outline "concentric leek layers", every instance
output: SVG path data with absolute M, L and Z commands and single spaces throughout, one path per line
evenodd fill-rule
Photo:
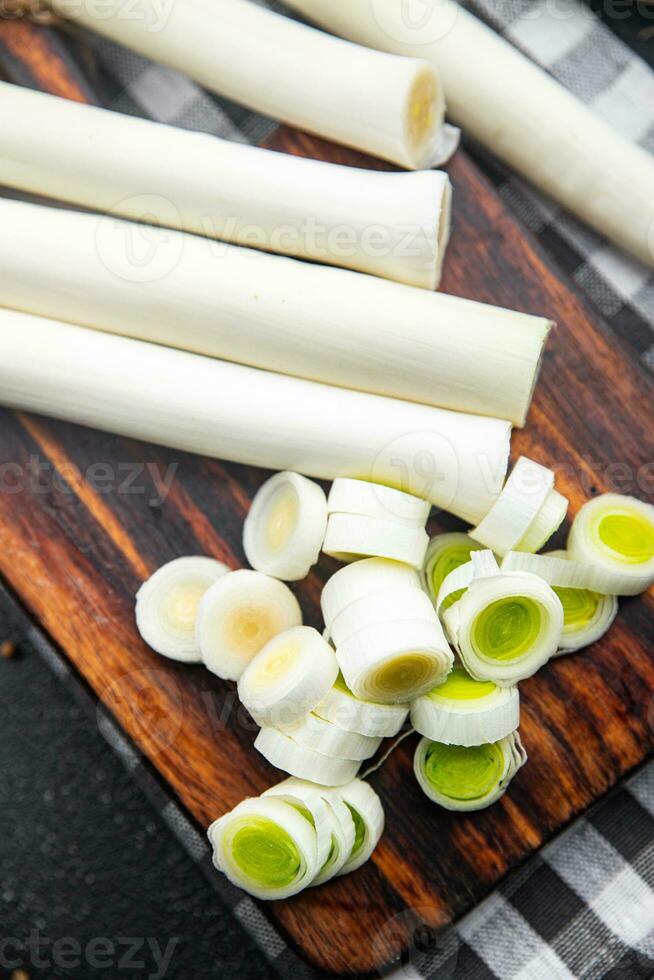
M 136 621 L 138 629 L 145 642 L 157 652 L 172 659 L 187 662 L 199 662 L 203 658 L 196 638 L 196 623 L 200 601 L 211 585 L 229 571 L 226 565 L 209 557 L 189 556 L 176 559 L 160 567 L 140 588 L 136 597 Z
M 432 538 L 428 547 L 421 578 L 424 589 L 436 605 L 441 586 L 449 574 L 470 561 L 470 553 L 474 550 L 482 550 L 484 546 L 472 539 L 469 535 L 462 532 L 453 532 L 436 535 Z
M 277 899 L 289 897 L 306 887 L 318 885 L 334 877 L 354 871 L 367 861 L 378 843 L 384 828 L 384 812 L 378 796 L 367 783 L 355 778 L 338 789 L 296 778 L 290 778 L 268 789 L 259 799 L 248 799 L 211 825 L 208 835 L 214 850 L 213 858 L 215 866 L 226 874 L 234 884 L 261 899 Z
M 526 761 L 526 756 L 517 731 L 495 742 L 469 747 L 450 745 L 424 738 L 418 744 L 414 757 L 414 771 L 421 788 L 430 799 L 449 810 L 458 811 L 472 811 L 484 809 L 498 800 L 505 792 L 512 778 Z
M 502 569 L 508 571 L 525 571 L 538 575 L 550 585 L 563 605 L 564 624 L 558 652 L 565 653 L 574 652 L 597 641 L 608 631 L 618 612 L 618 602 L 616 597 L 607 593 L 614 575 L 595 566 L 570 560 L 566 551 L 559 551 L 541 555 L 531 555 L 513 552 L 507 554 L 502 564 Z
M 489 681 L 474 681 L 461 666 L 456 666 L 443 683 L 412 703 L 411 710 L 411 722 L 416 731 L 432 740 L 450 745 L 475 746 L 497 741 L 509 735 L 518 728 L 520 717 L 518 687 L 501 688 Z
M 561 524 L 567 510 L 567 501 L 554 490 L 554 472 L 525 457 L 520 457 L 497 500 L 476 528 L 469 532 L 472 537 L 499 555 L 504 555 L 508 550 L 535 551 L 542 547 Z
M 508 421 L 464 414 L 294 378 L 11 311 L 0 308 L 0 404 L 44 414 L 205 455 L 278 470 L 290 470 L 325 479 L 353 476 L 400 487 L 475 523 L 493 504 L 507 468 L 511 425 Z M 184 309 L 185 322 L 196 301 L 196 296 Z M 116 277 L 112 277 L 106 295 L 116 291 Z M 62 241 L 56 233 L 46 241 Z M 312 363 L 321 362 L 314 349 Z M 211 292 L 221 294 L 214 281 Z M 38 265 L 32 253 L 31 267 Z
M 433 620 L 397 620 L 369 625 L 355 633 L 337 647 L 336 655 L 339 666 L 347 685 L 355 696 L 365 701 L 394 704 L 403 704 L 428 691 L 447 675 L 453 664 L 453 656 L 437 618 Z
M 635 595 L 644 591 L 654 583 L 654 507 L 635 498 L 616 494 L 605 494 L 585 503 L 574 520 L 568 540 L 568 552 L 571 559 L 592 564 L 612 576 L 614 595 Z
M 409 713 L 409 704 L 381 704 L 362 700 L 354 696 L 347 686 L 341 673 L 327 695 L 314 710 L 315 714 L 329 721 L 347 731 L 357 732 L 372 737 L 392 737 L 400 731 Z
M 245 521 L 243 535 L 244 550 L 250 564 L 258 571 L 288 581 L 296 581 L 305 578 L 318 559 L 324 539 L 327 521 L 327 507 L 325 494 L 319 485 L 296 473 L 284 472 L 275 475 L 265 482 L 256 493 Z
M 316 832 L 310 821 L 293 806 L 281 799 L 272 798 L 246 799 L 229 813 L 212 824 L 208 832 L 214 851 L 214 863 L 234 884 L 261 899 L 282 899 L 298 893 L 311 884 L 319 870 Z
M 329 846 L 326 856 L 319 862 L 320 870 L 311 883 L 312 887 L 324 883 L 338 874 L 351 856 L 355 841 L 355 827 L 351 813 L 338 792 L 327 787 L 293 777 L 289 778 L 267 790 L 262 796 L 280 796 L 300 809 L 306 806 L 311 816 L 319 836 L 317 814 L 325 818 L 329 837 Z M 320 825 L 324 826 L 324 821 L 320 818 Z
M 468 673 L 477 680 L 489 680 L 500 686 L 510 686 L 535 673 L 557 650 L 563 630 L 563 609 L 560 601 L 550 586 L 537 576 L 529 573 L 514 572 L 486 575 L 472 579 L 464 594 L 443 613 L 443 621 Z M 478 553 L 471 555 L 474 564 Z
M 437 288 L 449 238 L 452 189 L 446 173 L 435 171 L 393 174 L 337 165 L 275 152 L 118 113 L 0 81 L 4 123 L 0 142 L 0 184 L 83 206 L 95 211 L 176 229 L 227 242 L 352 269 L 430 290 Z M 348 247 L 337 247 L 347 215 Z M 57 154 L 47 152 L 56 144 Z
M 246 667 L 238 682 L 239 698 L 258 724 L 283 728 L 300 723 L 327 695 L 338 675 L 338 668 L 332 647 L 312 627 L 298 626 L 278 634 L 271 639 Z
M 223 576 L 206 591 L 199 605 L 196 627 L 196 637 L 203 661 L 208 669 L 223 679 L 238 680 L 247 666 L 272 638 L 301 624 L 302 614 L 296 598 L 286 585 L 261 573 L 248 570 L 237 570 Z
M 165 228 L 0 199 L 0 303 L 5 306 L 209 356 L 341 387 L 523 423 L 550 324 L 548 320 L 378 279 L 374 277 L 227 245 L 217 249 L 204 238 Z M 433 476 L 458 447 L 444 441 L 420 459 L 421 480 L 398 488 L 426 499 Z M 382 474 L 357 469 L 336 474 L 394 484 L 407 478 L 397 463 L 391 481 Z M 497 494 L 492 459 L 489 473 L 482 471 L 490 493 Z M 153 218 L 147 198 L 140 217 L 147 223 Z M 47 245 L 57 240 L 57 250 Z
M 409 169 L 427 169 L 447 160 L 457 145 L 459 133 L 444 125 L 445 101 L 437 72 L 429 62 L 375 52 L 337 39 L 243 0 L 179 0 L 166 11 L 165 17 L 157 16 L 150 0 L 135 0 L 131 16 L 125 17 L 120 0 L 108 0 L 99 17 L 91 0 L 72 5 L 64 0 L 53 0 L 55 12 L 163 64 L 187 74 L 208 89 L 274 119 L 386 159 Z

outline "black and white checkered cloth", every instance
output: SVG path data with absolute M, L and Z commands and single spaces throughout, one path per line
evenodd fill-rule
M 456 925 L 427 944 L 417 939 L 409 961 L 393 975 L 409 980 L 429 977 L 460 980 L 571 980 L 648 980 L 654 976 L 654 767 L 651 763 L 567 830 Z M 625 135 L 654 152 L 654 72 L 576 0 L 473 0 L 467 4 Z M 485 159 L 486 167 L 507 204 L 650 369 L 654 370 L 654 273 L 619 252 L 496 163 Z M 102 73 L 108 104 L 114 109 L 240 141 L 260 142 L 276 125 L 231 103 L 216 99 L 176 72 L 155 65 L 107 41 L 89 38 Z M 271 971 L 296 979 L 315 975 L 293 954 L 254 903 L 213 871 L 207 842 L 179 809 L 108 716 L 99 716 L 102 733 L 145 788 L 162 815 L 243 924 L 254 935 L 271 962 Z M 40 649 L 58 672 L 73 682 L 69 670 L 42 640 Z

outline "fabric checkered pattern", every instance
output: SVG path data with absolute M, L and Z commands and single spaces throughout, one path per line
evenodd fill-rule
M 425 943 L 419 935 L 406 963 L 392 975 L 403 980 L 434 978 L 461 980 L 634 980 L 654 978 L 654 767 L 652 763 L 551 843 L 455 926 Z M 654 73 L 576 0 L 469 0 L 471 8 L 628 137 L 654 152 Z M 484 155 L 483 163 L 506 203 L 644 362 L 654 371 L 654 274 L 613 247 Z M 99 66 L 108 104 L 112 109 L 245 142 L 261 142 L 276 125 L 230 102 L 213 97 L 184 77 L 102 39 L 88 38 Z M 234 888 L 212 869 L 208 845 L 108 717 L 99 719 L 103 734 L 154 802 L 163 817 L 247 930 L 254 935 L 271 962 L 271 971 L 300 980 L 315 974 L 297 959 L 252 900 Z M 43 653 L 60 675 L 74 676 L 43 640 Z

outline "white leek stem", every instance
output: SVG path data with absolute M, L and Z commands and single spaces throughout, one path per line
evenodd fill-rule
M 187 74 L 207 88 L 274 119 L 383 158 L 410 169 L 426 169 L 446 161 L 456 147 L 459 134 L 443 125 L 445 105 L 439 77 L 432 64 L 421 60 L 387 55 L 333 38 L 245 0 L 175 0 L 159 18 L 150 0 L 134 0 L 126 17 L 122 0 L 105 0 L 99 13 L 93 0 L 51 0 L 55 12 L 159 62 Z
M 426 58 L 439 68 L 453 120 L 485 147 L 587 223 L 645 263 L 654 266 L 654 161 L 651 155 L 623 137 L 519 51 L 452 0 L 426 4 L 420 0 L 285 0 L 288 6 L 317 23 L 355 41 L 387 51 Z
M 0 404 L 40 413 L 201 454 L 278 470 L 287 469 L 326 479 L 349 476 L 397 485 L 470 521 L 478 521 L 494 502 L 508 461 L 510 424 L 499 420 L 461 414 L 291 378 L 7 310 L 0 310 Z
M 204 238 L 120 220 L 0 199 L 0 305 L 245 364 L 359 390 L 524 423 L 551 321 L 357 274 L 225 245 L 218 248 Z
M 206 133 L 192 132 L 82 104 L 0 81 L 3 123 L 0 139 L 0 184 L 128 218 L 224 241 L 343 267 L 431 290 L 438 286 L 450 229 L 451 185 L 443 172 L 390 174 L 330 164 L 227 141 Z

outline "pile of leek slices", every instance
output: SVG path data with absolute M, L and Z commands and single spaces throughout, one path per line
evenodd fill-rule
M 283 898 L 359 867 L 371 856 L 384 828 L 383 808 L 359 769 L 379 751 L 383 739 L 416 732 L 421 736 L 414 755 L 415 778 L 428 798 L 451 811 L 481 810 L 499 799 L 527 758 L 519 736 L 520 704 L 518 685 L 553 657 L 579 650 L 602 637 L 617 614 L 617 596 L 641 593 L 654 582 L 654 507 L 633 498 L 608 493 L 586 503 L 573 521 L 565 550 L 536 555 L 563 521 L 569 502 L 555 490 L 553 472 L 521 457 L 484 521 L 470 531 L 427 536 L 428 503 L 401 491 L 360 480 L 336 479 L 327 498 L 319 484 L 287 471 L 268 479 L 256 494 L 244 526 L 244 551 L 253 569 L 232 571 L 211 557 L 183 557 L 165 564 L 138 590 L 136 621 L 144 640 L 158 653 L 179 661 L 202 663 L 221 679 L 237 681 L 240 700 L 260 728 L 253 746 L 273 765 L 291 777 L 257 798 L 247 799 L 216 821 L 209 830 L 216 866 L 236 884 L 259 898 Z M 327 582 L 321 596 L 324 633 L 304 624 L 299 603 L 286 582 L 306 577 L 322 551 L 345 563 Z

